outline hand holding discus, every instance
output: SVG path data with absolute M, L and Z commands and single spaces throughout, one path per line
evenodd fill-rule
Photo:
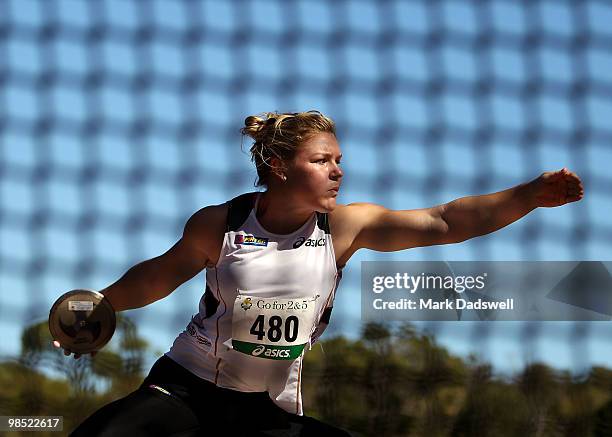
M 115 312 L 109 301 L 101 293 L 89 290 L 79 290 L 71 290 L 58 298 L 50 310 L 49 321 L 49 329 L 54 340 L 53 345 L 64 349 L 64 354 L 68 356 L 74 352 L 74 358 L 78 359 L 81 355 L 90 353 L 92 357 L 112 338 L 116 325 Z

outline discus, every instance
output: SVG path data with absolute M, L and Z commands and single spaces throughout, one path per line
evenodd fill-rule
M 59 342 L 62 347 L 74 353 L 87 354 L 100 349 L 112 338 L 116 325 L 115 312 L 108 300 L 99 292 L 79 289 L 70 291 L 58 298 L 51 308 L 49 318 L 49 327 L 52 337 Z

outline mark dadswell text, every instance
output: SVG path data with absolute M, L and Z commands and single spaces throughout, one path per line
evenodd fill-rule
M 375 299 L 373 302 L 374 309 L 379 310 L 449 310 L 514 310 L 514 298 L 509 298 L 499 301 L 490 301 L 482 299 L 468 300 L 460 298 L 452 299 L 447 299 L 440 301 L 430 298 L 426 299 L 424 298 L 414 299 L 402 298 L 402 299 L 391 301 L 385 301 L 382 299 Z

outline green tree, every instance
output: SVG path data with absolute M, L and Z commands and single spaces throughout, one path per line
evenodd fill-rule
M 86 356 L 76 359 L 65 356 L 61 350 L 52 346 L 52 339 L 46 322 L 37 323 L 24 328 L 21 338 L 21 352 L 17 358 L 0 363 L 0 380 L 7 389 L 0 394 L 0 409 L 3 415 L 64 415 L 64 430 L 70 430 L 93 412 L 108 402 L 124 396 L 138 387 L 144 377 L 143 368 L 149 345 L 138 335 L 136 326 L 130 319 L 122 315 L 118 315 L 114 341 L 103 349 L 93 358 Z M 117 347 L 112 347 L 112 343 L 117 343 Z
M 407 323 L 394 331 L 384 324 L 369 324 L 364 327 L 361 339 L 352 340 L 339 336 L 322 341 L 306 354 L 302 381 L 306 413 L 366 436 L 492 436 L 499 437 L 530 436 L 612 436 L 612 370 L 595 366 L 587 375 L 573 375 L 568 372 L 559 372 L 539 363 L 529 365 L 512 378 L 496 376 L 491 366 L 472 357 L 462 360 L 438 345 L 432 335 L 420 333 Z M 62 351 L 51 346 L 51 338 L 45 323 L 34 324 L 23 330 L 22 350 L 18 358 L 0 362 L 0 415 L 63 415 L 65 419 L 64 431 L 68 432 L 101 406 L 132 391 L 142 382 L 148 345 L 138 334 L 137 328 L 128 318 L 119 317 L 115 339 L 93 358 L 87 356 L 77 360 L 64 356 Z M 54 437 L 58 433 L 46 433 Z

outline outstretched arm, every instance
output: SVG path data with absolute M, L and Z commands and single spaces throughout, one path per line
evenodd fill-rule
M 516 221 L 538 207 L 555 207 L 580 200 L 584 193 L 582 183 L 577 175 L 564 168 L 555 172 L 546 172 L 532 181 L 509 189 L 492 194 L 460 198 L 440 207 L 440 219 L 446 223 L 448 230 L 445 243 L 461 242 L 471 238 L 490 233 L 502 228 Z
M 393 211 L 377 205 L 365 203 L 357 203 L 345 206 L 337 215 L 344 227 L 342 238 L 347 241 L 346 250 L 339 258 L 342 265 L 358 248 L 366 248 L 379 251 L 396 251 L 415 247 L 454 243 L 490 233 L 502 228 L 519 219 L 538 207 L 553 207 L 580 200 L 583 196 L 583 187 L 579 177 L 565 168 L 555 172 L 546 172 L 534 180 L 509 189 L 491 194 L 459 198 L 448 203 L 425 209 Z

